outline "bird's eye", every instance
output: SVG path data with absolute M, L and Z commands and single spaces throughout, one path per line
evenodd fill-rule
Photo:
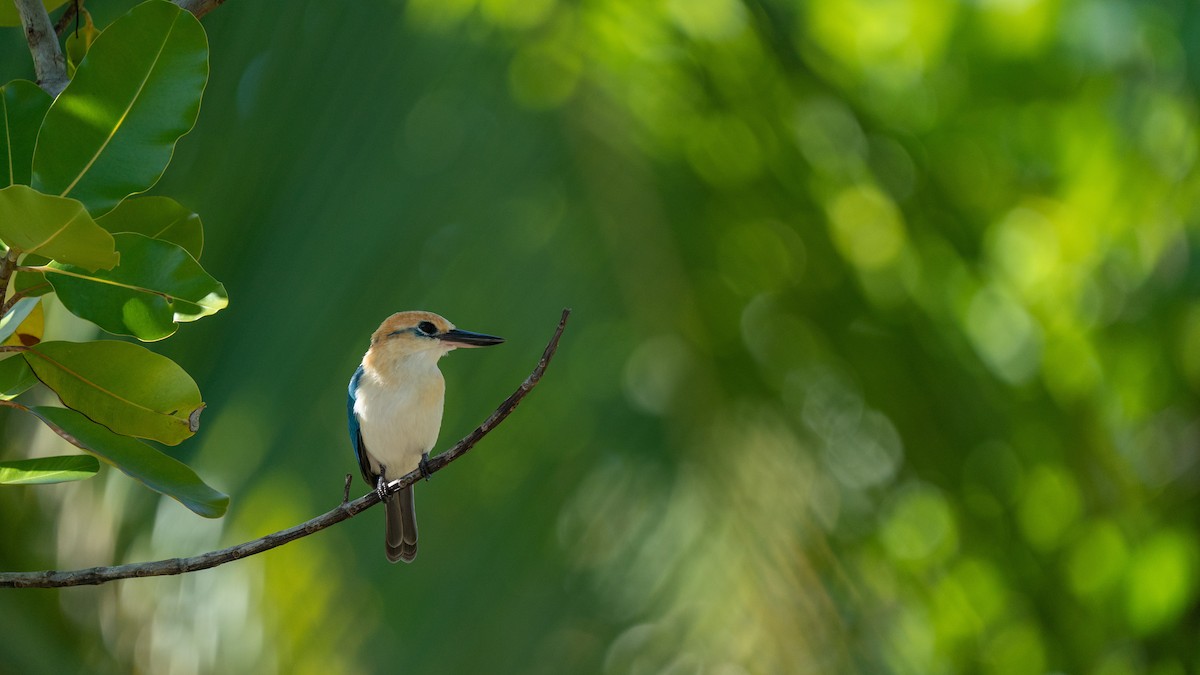
M 418 324 L 417 328 L 423 335 L 431 336 L 437 332 L 437 327 L 431 322 L 427 321 L 423 321 Z

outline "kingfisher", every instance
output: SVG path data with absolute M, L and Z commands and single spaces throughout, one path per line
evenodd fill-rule
M 456 348 L 492 346 L 504 342 L 503 338 L 459 329 L 443 317 L 427 311 L 404 311 L 389 316 L 372 335 L 370 346 L 349 383 L 347 408 L 350 437 L 363 479 L 378 492 L 385 505 L 386 555 L 390 562 L 411 562 L 417 554 L 417 529 L 412 485 L 386 496 L 385 485 L 419 468 L 428 478 L 428 454 L 438 438 L 443 412 L 445 381 L 437 365 L 440 358 Z

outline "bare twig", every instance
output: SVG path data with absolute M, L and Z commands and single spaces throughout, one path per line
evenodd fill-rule
M 14 272 L 19 254 L 16 250 L 9 248 L 0 259 L 0 301 L 7 293 L 8 288 L 13 272 Z M 12 306 L 6 303 L 0 312 L 0 316 L 6 315 L 8 310 Z
M 76 0 L 69 3 L 63 13 L 59 18 L 54 25 L 54 30 L 57 35 L 61 36 L 69 23 L 78 16 L 84 2 L 84 0 Z
M 174 4 L 185 10 L 190 12 L 199 19 L 220 5 L 224 4 L 225 0 L 173 0 Z
M 351 502 L 345 502 L 322 515 L 295 526 L 245 543 L 187 558 L 177 558 L 107 567 L 97 567 L 70 571 L 0 572 L 0 588 L 50 588 L 85 585 L 96 585 L 120 579 L 179 574 L 210 568 L 263 552 L 317 532 L 349 518 L 379 503 L 380 497 L 374 490 Z M 445 452 L 428 461 L 427 470 L 431 475 L 465 454 L 481 439 L 504 420 L 528 393 L 537 385 L 555 353 L 570 313 L 570 309 L 564 309 L 559 324 L 536 367 L 515 392 L 511 395 L 478 427 Z M 385 486 L 385 490 L 389 495 L 423 478 L 421 470 L 417 469 Z
M 41 0 L 14 0 L 27 38 L 34 64 L 38 85 L 52 96 L 58 96 L 68 83 L 65 60 L 59 44 L 57 35 Z

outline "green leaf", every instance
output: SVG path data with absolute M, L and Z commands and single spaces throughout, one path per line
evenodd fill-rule
M 19 26 L 21 25 L 20 17 L 13 2 L 10 0 L 6 2 L 0 2 L 0 26 L 8 27 Z M 49 12 L 66 3 L 68 0 L 42 0 L 43 4 Z
M 28 297 L 35 297 L 45 295 L 53 290 L 43 273 L 34 271 L 16 271 L 13 276 L 11 286 L 14 292 L 19 292 Z M 44 257 L 35 255 L 27 255 L 21 260 L 21 264 L 29 266 L 40 266 L 48 264 L 50 260 Z
M 36 407 L 29 410 L 49 425 L 71 437 L 72 442 L 152 489 L 175 499 L 194 512 L 208 518 L 222 517 L 227 509 L 230 498 L 206 484 L 186 465 L 140 441 L 117 434 L 72 410 L 55 407 Z
M 39 379 L 57 393 L 64 404 L 119 434 L 151 439 L 175 446 L 198 430 L 200 413 L 204 406 L 195 382 L 182 368 L 169 359 L 135 344 L 113 341 L 98 341 L 79 343 L 52 341 L 34 345 L 22 353 Z
M 174 244 L 133 233 L 122 233 L 114 236 L 123 262 L 113 270 L 90 273 L 76 267 L 54 264 L 44 269 L 59 298 L 69 311 L 95 323 L 110 333 L 133 336 L 144 341 L 160 340 L 174 333 L 178 322 L 189 322 L 217 312 L 228 304 L 226 292 L 222 284 L 210 276 L 185 250 Z
M 23 254 L 36 253 L 60 262 L 72 264 L 90 270 L 113 267 L 119 261 L 112 236 L 97 225 L 80 202 L 72 199 L 42 194 L 25 185 L 11 185 L 0 190 L 0 237 L 7 245 Z
M 204 31 L 195 16 L 164 0 L 151 0 L 133 8 L 101 33 L 79 66 L 72 80 L 51 106 L 43 122 L 33 160 L 32 185 L 46 193 L 77 198 L 97 217 L 110 209 L 127 196 L 148 189 L 159 179 L 171 158 L 176 141 L 194 126 L 208 74 L 208 47 Z
M 63 49 L 67 63 L 68 77 L 73 77 L 79 65 L 100 33 L 95 26 L 90 13 L 86 8 L 80 7 L 79 11 L 82 21 L 78 28 L 71 26 Z
M 82 480 L 93 477 L 99 470 L 99 463 L 95 457 L 84 455 L 69 455 L 0 462 L 0 485 L 16 485 L 49 484 Z
M 23 393 L 36 384 L 38 380 L 24 358 L 14 355 L 0 361 L 0 400 L 10 400 Z
M 202 223 L 198 215 L 168 197 L 153 196 L 126 199 L 111 211 L 95 221 L 110 233 L 132 232 L 173 243 L 181 247 L 197 260 L 201 257 L 203 245 L 203 232 Z
M 53 98 L 33 82 L 22 80 L 14 80 L 0 88 L 0 122 L 4 128 L 0 130 L 0 179 L 0 187 L 16 184 L 29 184 L 34 147 L 40 126 Z M 13 9 L 11 1 L 7 8 Z

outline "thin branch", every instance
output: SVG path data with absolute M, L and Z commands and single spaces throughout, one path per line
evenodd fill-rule
M 85 585 L 96 585 L 119 579 L 180 574 L 214 567 L 260 553 L 312 534 L 345 520 L 379 503 L 380 497 L 374 490 L 357 499 L 343 503 L 322 515 L 290 528 L 241 544 L 191 557 L 67 571 L 0 572 L 0 588 L 52 588 Z M 474 445 L 504 420 L 540 380 L 556 351 L 570 313 L 570 309 L 564 309 L 554 334 L 535 368 L 515 392 L 511 395 L 478 427 L 445 452 L 428 461 L 427 470 L 431 474 L 440 470 L 472 449 Z M 422 479 L 422 472 L 418 469 L 384 486 L 389 495 Z
M 63 13 L 55 23 L 54 28 L 56 35 L 61 36 L 65 30 L 67 25 L 74 19 L 79 16 L 79 12 L 84 4 L 84 0 L 76 0 L 69 3 Z
M 15 269 L 19 254 L 15 249 L 9 248 L 0 259 L 0 300 L 6 295 L 12 275 Z M 0 317 L 4 316 L 12 306 L 6 303 L 0 313 Z
M 65 60 L 53 25 L 41 0 L 13 0 L 20 16 L 33 59 L 38 85 L 55 98 L 64 89 L 68 82 Z
M 191 12 L 198 20 L 209 12 L 221 5 L 224 4 L 225 0 L 173 0 L 174 4 L 187 11 Z

